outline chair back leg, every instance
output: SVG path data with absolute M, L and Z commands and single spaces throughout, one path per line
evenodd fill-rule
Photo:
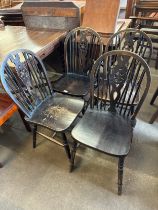
M 77 141 L 74 141 L 73 144 L 71 154 L 71 159 L 70 168 L 70 172 L 72 172 L 74 168 L 74 164 L 75 156 L 77 148 Z
M 158 108 L 157 111 L 154 113 L 149 122 L 151 124 L 155 121 L 158 116 Z
M 158 95 L 158 88 L 157 88 L 151 100 L 150 104 L 151 104 L 152 106 L 155 101 Z
M 33 148 L 36 148 L 36 137 L 37 125 L 34 125 L 33 132 Z
M 62 137 L 64 146 L 68 159 L 71 160 L 71 156 L 70 149 L 67 139 L 67 138 L 65 133 L 62 133 Z
M 123 175 L 124 160 L 124 158 L 122 155 L 120 158 L 119 156 L 118 167 L 118 195 L 121 195 L 122 193 L 122 189 Z
M 24 119 L 25 115 L 19 108 L 18 111 L 23 122 L 25 127 L 28 132 L 31 132 L 31 128 L 28 122 Z

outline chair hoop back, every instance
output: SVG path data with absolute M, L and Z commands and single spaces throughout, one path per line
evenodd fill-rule
M 136 53 L 137 54 L 146 60 L 147 63 L 149 63 L 151 59 L 153 49 L 152 44 L 152 42 L 150 38 L 145 32 L 141 31 L 138 29 L 127 29 L 119 31 L 118 32 L 112 35 L 106 46 L 105 51 L 105 52 L 115 50 L 125 50 Z
M 67 73 L 74 73 L 84 75 L 88 75 L 90 72 L 95 60 L 102 54 L 103 50 L 103 44 L 99 35 L 99 34 L 92 29 L 87 27 L 86 28 L 80 27 L 78 27 L 69 32 L 67 36 L 66 37 L 64 44 L 64 54 L 66 70 Z
M 4 60 L 2 64 L 0 73 L 1 75 L 1 80 L 4 87 L 6 91 L 12 99 L 20 108 L 26 115 L 28 117 L 30 117 L 37 106 L 48 97 L 50 97 L 53 93 L 50 83 L 47 76 L 46 70 L 41 60 L 32 52 L 28 50 L 23 49 L 19 49 L 8 54 Z
M 108 108 L 109 111 L 119 113 L 119 114 L 131 119 L 134 120 L 142 104 L 145 99 L 149 89 L 151 79 L 149 67 L 145 60 L 136 54 L 128 51 L 114 50 L 116 51 L 111 51 L 104 54 L 98 58 L 96 62 L 93 67 L 91 74 L 91 107 L 93 108 L 96 103 L 98 109 L 104 109 Z M 135 103 L 136 99 L 139 100 Z

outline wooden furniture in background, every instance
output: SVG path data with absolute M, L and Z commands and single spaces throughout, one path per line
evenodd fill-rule
M 158 1 L 148 0 L 133 0 L 135 3 L 135 5 L 133 9 L 133 16 L 130 17 L 132 20 L 131 26 L 139 29 L 143 31 L 148 34 L 148 35 L 151 39 L 153 43 L 153 48 L 156 52 L 156 59 L 155 68 L 158 69 L 158 46 L 157 48 L 158 40 L 158 25 L 157 27 L 158 19 Z M 155 58 L 151 58 L 154 59 L 155 61 Z
M 125 18 L 128 18 L 133 15 L 133 12 L 135 0 L 127 0 L 126 10 L 125 14 Z
M 12 7 L 1 9 L 0 10 L 0 14 L 1 18 L 5 25 L 19 25 L 23 26 L 24 24 L 23 18 L 22 16 L 21 5 L 23 4 L 19 4 L 17 5 Z
M 120 30 L 124 30 L 128 28 L 129 28 L 130 25 L 132 21 L 130 20 L 132 19 L 118 19 L 117 21 L 116 28 L 115 32 L 118 32 Z M 104 45 L 105 47 L 108 42 L 112 34 L 107 34 L 99 33 L 102 39 L 102 41 Z
M 109 34 L 113 34 L 115 31 L 120 4 L 120 0 L 98 0 L 100 1 L 92 0 L 87 0 L 86 3 L 85 9 L 82 26 L 85 27 L 89 27 L 93 29 L 97 32 L 100 33 Z
M 154 12 L 158 12 L 158 1 L 156 0 L 135 0 L 135 16 L 146 16 L 151 13 Z
M 18 108 L 6 93 L 0 93 L 0 126 L 1 126 L 17 111 L 18 111 Z
M 81 1 L 77 2 L 73 1 L 62 1 L 58 0 L 54 2 L 47 1 L 43 2 L 35 1 L 29 2 L 25 2 L 22 6 L 22 12 L 26 28 L 43 28 L 61 30 L 70 30 L 81 25 L 81 17 L 83 14 L 83 8 L 85 4 L 85 1 L 81 2 Z
M 0 0 L 0 8 L 10 7 L 12 3 L 11 0 Z
M 32 51 L 42 59 L 43 59 L 51 53 L 52 53 L 54 49 L 58 46 L 61 40 L 63 40 L 67 33 L 66 31 L 54 31 L 50 30 L 48 31 L 42 30 L 27 30 L 26 27 L 20 26 L 6 26 L 5 28 L 0 30 L 0 63 L 1 63 L 5 56 L 11 51 L 19 48 L 28 49 Z
M 18 108 L 15 104 L 6 93 L 1 93 L 0 91 L 0 126 L 2 126 L 6 121 L 12 117 L 14 113 L 18 111 L 22 120 L 27 131 L 31 132 L 31 129 L 28 123 L 25 121 L 23 112 L 20 110 Z

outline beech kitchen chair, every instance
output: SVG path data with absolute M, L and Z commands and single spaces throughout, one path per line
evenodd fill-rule
M 4 87 L 6 91 L 12 99 L 26 115 L 25 119 L 34 125 L 33 134 L 33 148 L 37 147 L 36 146 L 36 134 L 43 136 L 59 145 L 64 147 L 69 160 L 71 155 L 69 145 L 65 133 L 81 111 L 84 105 L 84 101 L 81 99 L 77 99 L 62 95 L 54 93 L 51 86 L 47 76 L 46 70 L 41 60 L 32 52 L 28 50 L 20 49 L 10 53 L 4 60 L 2 64 L 0 72 L 1 76 L 1 80 Z M 59 142 L 53 138 L 41 132 L 37 128 L 37 126 L 47 128 L 54 132 L 60 132 L 63 138 L 63 142 Z
M 105 50 L 105 52 L 113 50 L 125 50 L 136 53 L 137 54 L 141 57 L 146 60 L 147 63 L 149 63 L 151 59 L 153 49 L 152 44 L 152 42 L 150 38 L 145 32 L 141 31 L 138 29 L 124 29 L 126 30 L 121 30 L 116 33 L 112 35 L 107 44 Z
M 118 158 L 118 194 L 122 194 L 122 184 L 123 176 L 124 158 L 129 154 L 133 133 L 133 128 L 136 122 L 136 117 L 147 95 L 151 81 L 150 72 L 148 65 L 141 57 L 134 53 L 127 51 L 119 51 L 111 51 L 104 54 L 97 60 L 93 67 L 91 74 L 91 88 L 90 92 L 91 96 L 91 107 L 87 109 L 83 117 L 76 126 L 72 129 L 72 136 L 74 140 L 72 148 L 70 172 L 73 170 L 76 151 L 79 143 L 98 151 Z M 131 109 L 132 105 L 137 97 L 139 93 L 139 101 L 136 105 L 134 112 Z M 131 65 L 131 61 L 138 64 L 134 68 L 130 68 Z M 105 96 L 109 97 L 110 101 L 108 104 Z M 97 96 L 95 91 L 96 85 L 98 87 Z M 115 56 L 115 62 L 111 59 Z M 98 99 L 96 104 L 95 97 L 99 98 Z M 136 89 L 133 94 L 134 86 Z M 128 100 L 126 95 L 128 92 Z M 124 103 L 125 97 L 127 101 Z
M 94 29 L 88 28 L 79 27 L 75 29 L 74 29 L 67 34 L 64 44 L 64 50 L 65 70 L 65 74 L 58 80 L 54 83 L 53 87 L 55 91 L 65 94 L 84 98 L 88 93 L 89 91 L 90 82 L 89 75 L 91 71 L 93 65 L 96 59 L 102 54 L 103 50 L 103 45 L 100 37 L 98 33 L 93 30 Z

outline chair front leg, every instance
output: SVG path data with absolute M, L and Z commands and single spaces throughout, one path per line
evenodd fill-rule
M 37 125 L 35 123 L 33 130 L 33 148 L 36 148 L 36 137 Z
M 118 167 L 118 195 L 121 195 L 122 193 L 122 188 L 123 174 L 124 160 L 124 158 L 126 157 L 122 156 L 120 158 L 119 156 Z
M 151 100 L 150 104 L 151 104 L 152 106 L 155 101 L 158 95 L 158 88 L 157 88 Z
M 71 156 L 70 170 L 70 172 L 72 172 L 74 168 L 74 162 L 77 148 L 77 141 L 74 140 L 72 147 Z
M 71 160 L 71 156 L 70 149 L 67 139 L 67 138 L 65 133 L 62 133 L 63 140 L 64 146 L 68 159 Z
M 25 127 L 28 132 L 31 132 L 31 128 L 29 124 L 25 119 L 25 117 L 24 119 L 25 115 L 19 108 L 18 111 L 23 122 Z

